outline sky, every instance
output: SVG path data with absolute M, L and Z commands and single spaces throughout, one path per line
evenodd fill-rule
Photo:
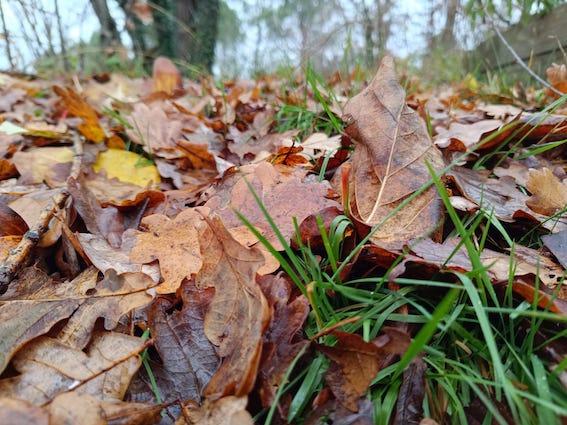
M 48 12 L 54 14 L 54 0 L 11 0 L 2 2 L 6 18 L 7 28 L 13 48 L 12 54 L 15 58 L 17 69 L 33 72 L 31 65 L 33 58 L 33 54 L 28 48 L 22 28 L 30 28 L 29 24 L 21 14 L 20 9 L 15 4 L 21 2 L 28 4 L 28 8 L 32 10 L 37 7 L 37 3 L 41 4 Z M 80 40 L 88 41 L 93 33 L 98 27 L 98 21 L 92 9 L 88 0 L 58 0 L 66 37 L 72 42 L 76 42 Z M 392 49 L 402 56 L 415 46 L 419 33 L 423 29 L 416 25 L 407 25 L 403 31 L 398 31 L 396 36 L 391 40 Z M 249 12 L 259 0 L 226 0 L 227 4 L 241 16 Z M 246 28 L 244 32 L 248 37 L 242 42 L 242 53 L 252 52 L 257 40 L 256 28 Z M 404 0 L 399 3 L 414 15 L 425 9 L 429 1 L 423 0 Z M 117 19 L 119 28 L 124 27 L 123 16 L 115 1 L 109 0 L 108 2 L 112 15 Z M 5 54 L 0 54 L 0 69 L 9 69 L 9 63 Z M 58 36 L 54 31 L 53 42 L 58 47 Z M 5 49 L 6 40 L 0 40 L 0 49 Z M 126 35 L 124 42 L 129 45 L 129 41 Z M 41 27 L 42 22 L 34 24 Z

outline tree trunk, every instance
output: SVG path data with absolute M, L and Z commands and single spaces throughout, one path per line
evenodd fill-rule
M 2 1 L 0 0 L 0 16 L 2 25 L 2 29 L 5 36 L 6 44 L 6 53 L 10 66 L 10 70 L 14 70 L 15 69 L 15 65 L 11 50 L 11 38 L 6 25 L 4 11 L 2 3 Z
M 120 45 L 120 35 L 117 29 L 116 23 L 110 13 L 106 0 L 89 0 L 100 23 L 100 43 L 102 48 L 112 47 L 116 47 Z
M 179 25 L 177 34 L 178 38 L 178 57 L 188 60 L 191 66 L 195 68 L 199 72 L 203 72 L 211 73 L 214 60 L 215 50 L 218 31 L 218 22 L 220 7 L 220 0 L 177 0 L 177 13 L 183 23 L 187 23 L 189 31 L 185 28 Z

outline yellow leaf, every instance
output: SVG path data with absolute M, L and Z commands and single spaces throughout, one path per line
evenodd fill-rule
M 136 153 L 117 149 L 110 149 L 100 153 L 93 167 L 94 171 L 96 172 L 105 169 L 108 178 L 116 178 L 124 182 L 128 182 L 134 184 L 145 187 L 151 182 L 155 184 L 160 183 L 160 177 L 156 166 L 147 162 L 149 161 Z

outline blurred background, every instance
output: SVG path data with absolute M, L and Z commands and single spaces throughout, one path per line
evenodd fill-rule
M 36 74 L 47 77 L 62 73 L 77 72 L 87 75 L 119 71 L 131 76 L 150 74 L 153 60 L 160 55 L 172 58 L 186 76 L 195 77 L 210 73 L 221 79 L 246 78 L 272 73 L 295 73 L 310 63 L 322 75 L 345 74 L 373 71 L 383 54 L 393 54 L 406 71 L 434 84 L 462 79 L 470 72 L 513 75 L 516 61 L 503 41 L 495 35 L 494 27 L 499 29 L 520 57 L 539 75 L 545 76 L 545 69 L 553 62 L 565 62 L 563 46 L 567 45 L 567 6 L 563 0 L 237 0 L 0 0 L 0 70 Z

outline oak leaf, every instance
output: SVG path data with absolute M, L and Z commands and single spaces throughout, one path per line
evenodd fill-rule
M 386 216 L 431 179 L 426 163 L 437 173 L 443 168 L 442 156 L 429 138 L 425 124 L 417 113 L 408 107 L 405 101 L 405 92 L 396 79 L 392 57 L 385 57 L 375 77 L 367 88 L 348 102 L 344 107 L 345 119 L 349 124 L 344 131 L 355 141 L 355 149 L 352 159 L 352 171 L 350 208 L 354 217 L 366 225 L 373 226 L 383 223 L 370 240 L 376 243 L 400 246 L 403 242 L 436 231 L 442 215 L 442 208 L 435 187 L 431 187 L 416 197 L 392 218 L 383 224 Z
M 141 222 L 142 228 L 146 230 L 138 233 L 138 242 L 132 249 L 130 256 L 131 261 L 141 263 L 147 263 L 158 260 L 164 282 L 157 289 L 157 293 L 174 293 L 180 285 L 183 279 L 199 271 L 203 262 L 201 258 L 199 243 L 199 235 L 195 226 L 202 220 L 202 216 L 192 209 L 187 209 L 172 220 L 163 215 L 156 214 L 145 217 Z
M 547 168 L 540 170 L 530 169 L 527 182 L 525 187 L 533 194 L 530 198 L 526 200 L 526 205 L 535 212 L 548 216 L 554 215 L 567 207 L 567 180 L 562 182 L 555 176 L 551 170 Z

